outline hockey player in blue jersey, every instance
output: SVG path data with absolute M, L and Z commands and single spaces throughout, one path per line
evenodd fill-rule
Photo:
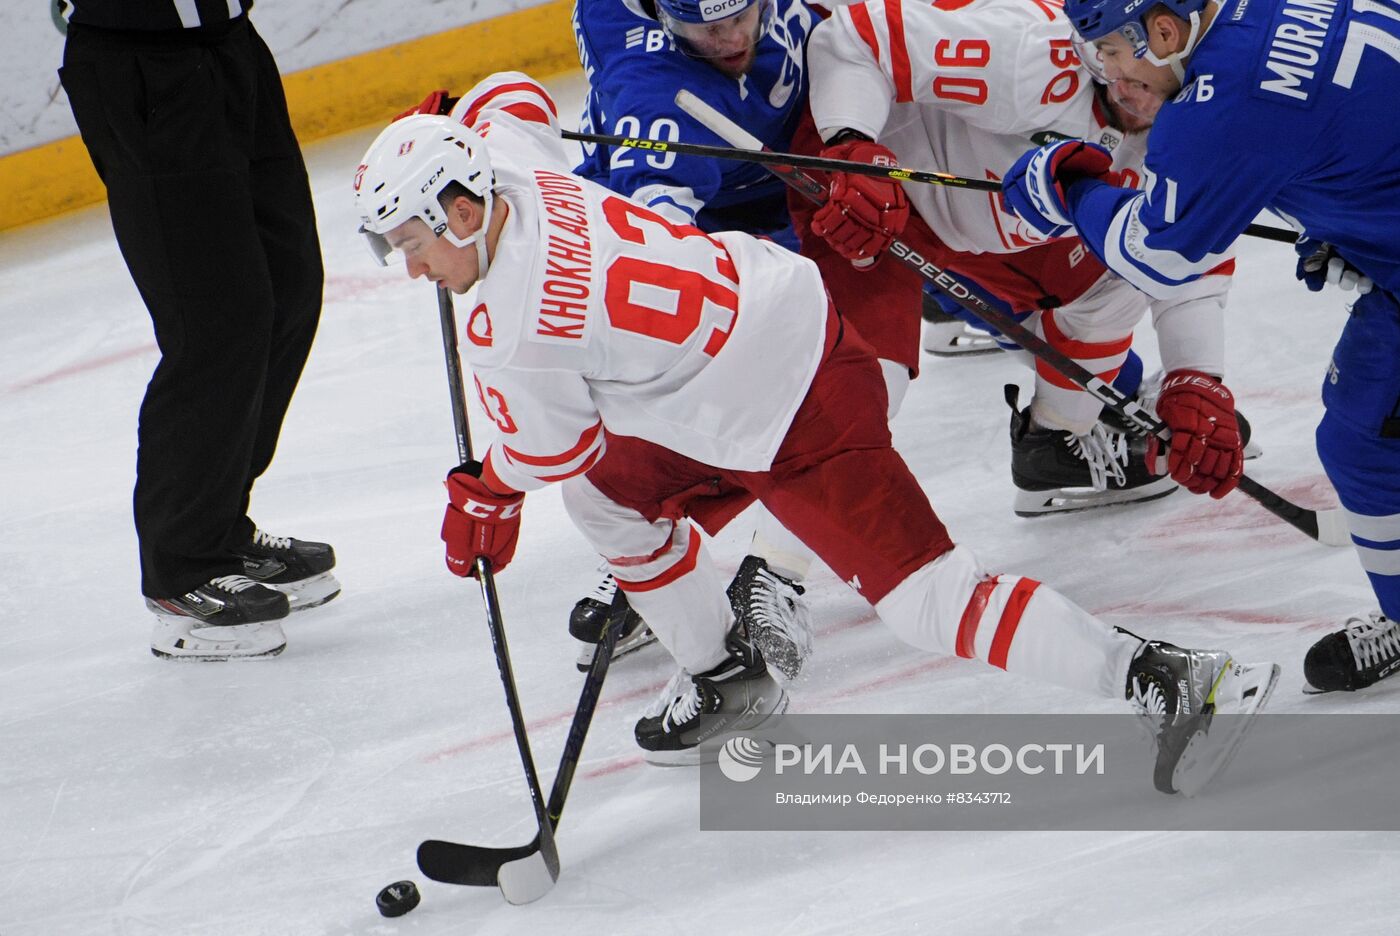
M 572 19 L 581 62 L 590 86 L 580 126 L 586 131 L 723 146 L 725 142 L 674 105 L 676 90 L 687 87 L 775 149 L 788 152 L 795 129 L 807 111 L 806 40 L 817 18 L 802 0 L 576 0 Z M 736 230 L 772 239 L 795 251 L 799 248 L 787 210 L 787 189 L 783 182 L 758 164 L 600 146 L 587 147 L 577 173 L 641 202 L 675 223 L 693 224 L 706 232 Z M 808 551 L 766 513 L 757 520 L 758 532 L 729 589 L 735 612 L 771 664 L 789 677 L 795 676 L 811 646 L 810 632 L 797 563 Z M 599 633 L 616 588 L 609 574 L 573 609 L 570 625 L 574 634 Z M 641 619 L 631 612 L 615 656 L 654 640 Z M 580 670 L 591 664 L 593 647 L 586 645 L 578 660 Z
M 590 86 L 580 129 L 616 135 L 720 145 L 725 143 L 674 105 L 676 90 L 688 87 L 776 150 L 785 150 L 806 107 L 807 85 L 804 69 L 804 44 L 816 17 L 802 0 L 576 0 L 572 19 L 581 62 Z M 796 251 L 797 243 L 787 216 L 785 185 L 760 165 L 597 145 L 587 147 L 578 173 L 638 200 L 675 222 L 693 224 L 706 231 L 735 230 L 770 237 Z
M 1270 208 L 1301 231 L 1299 277 L 1315 291 L 1330 282 L 1358 292 L 1322 385 L 1325 414 L 1316 434 L 1319 456 L 1342 502 L 1358 554 L 1379 600 L 1380 611 L 1356 618 L 1309 649 L 1304 674 L 1321 691 L 1360 689 L 1400 670 L 1400 302 L 1400 129 L 1394 118 L 1394 88 L 1400 84 L 1400 1 L 1384 0 L 1066 0 L 1065 8 L 1081 37 L 1096 44 L 1111 79 L 1137 80 L 1173 98 L 1159 113 L 1149 139 L 1149 189 L 1142 193 L 1117 187 L 1104 177 L 1109 159 L 1092 144 L 1072 140 L 1027 152 L 1005 178 L 1007 200 L 1026 221 L 1050 238 L 1074 230 L 1104 263 L 1152 296 L 1163 296 L 1210 268 L 1261 209 Z M 1193 489 L 1220 497 L 1237 484 L 1240 463 L 1232 397 L 1215 375 L 1184 372 L 1168 376 L 1157 411 L 1173 433 L 1169 456 L 1171 474 Z

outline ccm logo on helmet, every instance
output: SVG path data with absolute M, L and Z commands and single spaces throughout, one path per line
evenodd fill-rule
M 445 172 L 445 167 L 439 167 L 420 188 L 420 194 L 426 194 L 433 185 Z
M 699 7 L 702 20 L 707 21 L 722 18 L 747 6 L 750 0 L 711 0 L 707 2 L 702 1 Z

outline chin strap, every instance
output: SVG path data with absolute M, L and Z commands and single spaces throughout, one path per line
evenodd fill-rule
M 1186 83 L 1186 60 L 1190 58 L 1201 38 L 1201 10 L 1189 15 L 1191 30 L 1186 36 L 1186 46 L 1179 52 L 1174 52 L 1162 59 L 1147 46 L 1147 35 L 1138 28 L 1137 35 L 1128 35 L 1128 41 L 1133 42 L 1135 47 L 1132 54 L 1158 67 L 1168 67 L 1181 83 Z
M 1189 14 L 1190 29 L 1185 46 L 1182 50 L 1170 54 L 1164 59 L 1158 57 L 1144 43 L 1142 55 L 1144 59 L 1155 66 L 1162 67 L 1169 67 L 1178 81 L 1184 83 L 1185 73 L 1185 60 L 1190 56 L 1201 37 L 1202 18 L 1200 11 Z
M 478 263 L 478 271 L 477 280 L 484 278 L 489 268 L 489 261 L 486 240 L 492 217 L 493 203 L 493 192 L 489 187 L 483 195 L 483 220 L 477 231 L 466 238 L 459 238 L 448 228 L 444 228 L 440 236 L 446 239 L 457 247 L 475 246 Z

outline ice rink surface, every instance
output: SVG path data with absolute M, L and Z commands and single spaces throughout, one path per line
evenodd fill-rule
M 1393 833 L 701 833 L 696 772 L 645 766 L 631 736 L 635 718 L 672 672 L 660 648 L 648 648 L 613 668 L 558 837 L 565 871 L 551 895 L 530 907 L 508 907 L 497 892 L 425 882 L 412 861 L 417 842 L 429 836 L 504 845 L 527 842 L 534 830 L 476 587 L 445 572 L 439 540 L 443 473 L 456 462 L 433 288 L 374 266 L 355 234 L 349 182 L 372 128 L 308 148 L 327 269 L 324 318 L 272 467 L 254 492 L 253 519 L 270 532 L 333 542 L 344 595 L 286 623 L 289 648 L 272 662 L 176 665 L 150 656 L 130 511 L 138 404 L 157 357 L 148 318 L 117 252 L 104 207 L 0 235 L 0 877 L 2 936 L 346 934 L 887 934 L 1350 933 L 1393 933 L 1400 841 Z M 895 424 L 896 441 L 955 536 L 990 564 L 1042 578 L 1115 624 L 1190 646 L 1215 646 L 1285 667 L 1271 712 L 1400 711 L 1400 680 L 1355 696 L 1302 696 L 1301 658 L 1312 641 L 1374 602 L 1352 550 L 1316 546 L 1237 493 L 1218 503 L 1181 492 L 1151 505 L 1031 521 L 1013 517 L 1003 382 L 1030 383 L 1030 374 L 1002 356 L 955 361 L 928 358 Z M 1320 378 L 1346 315 L 1340 294 L 1309 294 L 1295 280 L 1288 246 L 1244 239 L 1229 318 L 1229 381 L 1265 452 L 1249 473 L 1309 507 L 1336 504 L 1313 449 Z M 900 645 L 861 600 L 823 568 L 809 582 L 818 649 L 793 697 L 793 711 L 827 713 L 1117 711 L 1115 704 L 1024 681 L 974 662 L 931 657 Z M 566 623 L 571 604 L 596 582 L 595 558 L 564 516 L 556 490 L 530 495 L 518 555 L 498 583 L 535 754 L 549 784 L 581 681 Z M 377 916 L 373 896 L 384 883 L 417 878 L 424 903 L 398 921 Z M 731 571 L 743 555 L 748 531 L 743 517 L 712 544 L 717 560 Z M 553 82 L 564 115 L 578 113 L 581 78 Z M 1156 343 L 1145 322 L 1137 344 L 1153 367 Z

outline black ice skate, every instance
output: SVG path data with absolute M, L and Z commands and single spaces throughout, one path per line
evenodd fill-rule
M 1325 636 L 1309 649 L 1304 662 L 1304 673 L 1309 685 L 1303 691 L 1314 694 L 1336 691 L 1353 691 L 1367 687 L 1400 671 L 1400 622 L 1392 621 L 1379 612 L 1372 612 L 1366 617 L 1357 616 L 1348 619 L 1343 630 Z
M 617 590 L 616 581 L 609 572 L 589 595 L 578 601 L 571 612 L 569 626 L 571 635 L 585 644 L 576 661 L 577 669 L 587 672 L 593 661 L 597 643 L 601 640 L 610 607 Z M 628 605 L 623 629 L 614 646 L 612 657 L 614 661 L 656 641 L 655 636 L 638 613 Z
M 813 648 L 813 637 L 809 610 L 803 597 L 804 587 L 771 570 L 764 559 L 751 555 L 745 557 L 726 592 L 741 631 L 747 633 L 765 660 L 788 680 L 796 679 Z
M 243 560 L 243 575 L 286 595 L 293 612 L 322 605 L 336 597 L 342 588 L 331 571 L 335 565 L 334 549 L 328 544 L 270 535 L 256 528 L 252 540 L 234 553 Z
M 1159 641 L 1146 641 L 1131 663 L 1125 695 L 1149 722 L 1157 745 L 1154 785 L 1162 793 L 1192 796 L 1226 768 L 1252 722 L 1251 716 L 1264 707 L 1281 671 L 1276 664 L 1243 664 L 1235 662 L 1227 652 L 1184 649 Z
M 736 629 L 725 643 L 730 656 L 712 669 L 696 675 L 679 672 L 653 708 L 635 726 L 635 737 L 648 762 L 664 766 L 695 765 L 701 762 L 700 744 L 707 740 L 725 738 L 735 733 L 760 728 L 769 718 L 786 711 L 788 696 L 768 672 L 761 654 L 739 635 Z
M 217 577 L 189 592 L 172 598 L 146 599 L 147 607 L 158 617 L 151 641 L 152 654 L 164 658 L 216 661 L 274 656 L 285 648 L 286 641 L 278 621 L 289 613 L 289 602 L 286 595 L 239 575 Z
M 1146 463 L 1146 440 L 1132 437 L 1101 420 L 1087 435 L 1077 436 L 1072 433 L 1033 426 L 1028 408 L 1022 411 L 1017 405 L 1018 387 L 1007 384 L 1004 394 L 1011 409 L 1010 426 L 1012 479 L 1018 490 L 1014 510 L 1018 516 L 1029 517 L 1153 500 L 1169 495 L 1179 486 L 1168 476 L 1152 474 Z

